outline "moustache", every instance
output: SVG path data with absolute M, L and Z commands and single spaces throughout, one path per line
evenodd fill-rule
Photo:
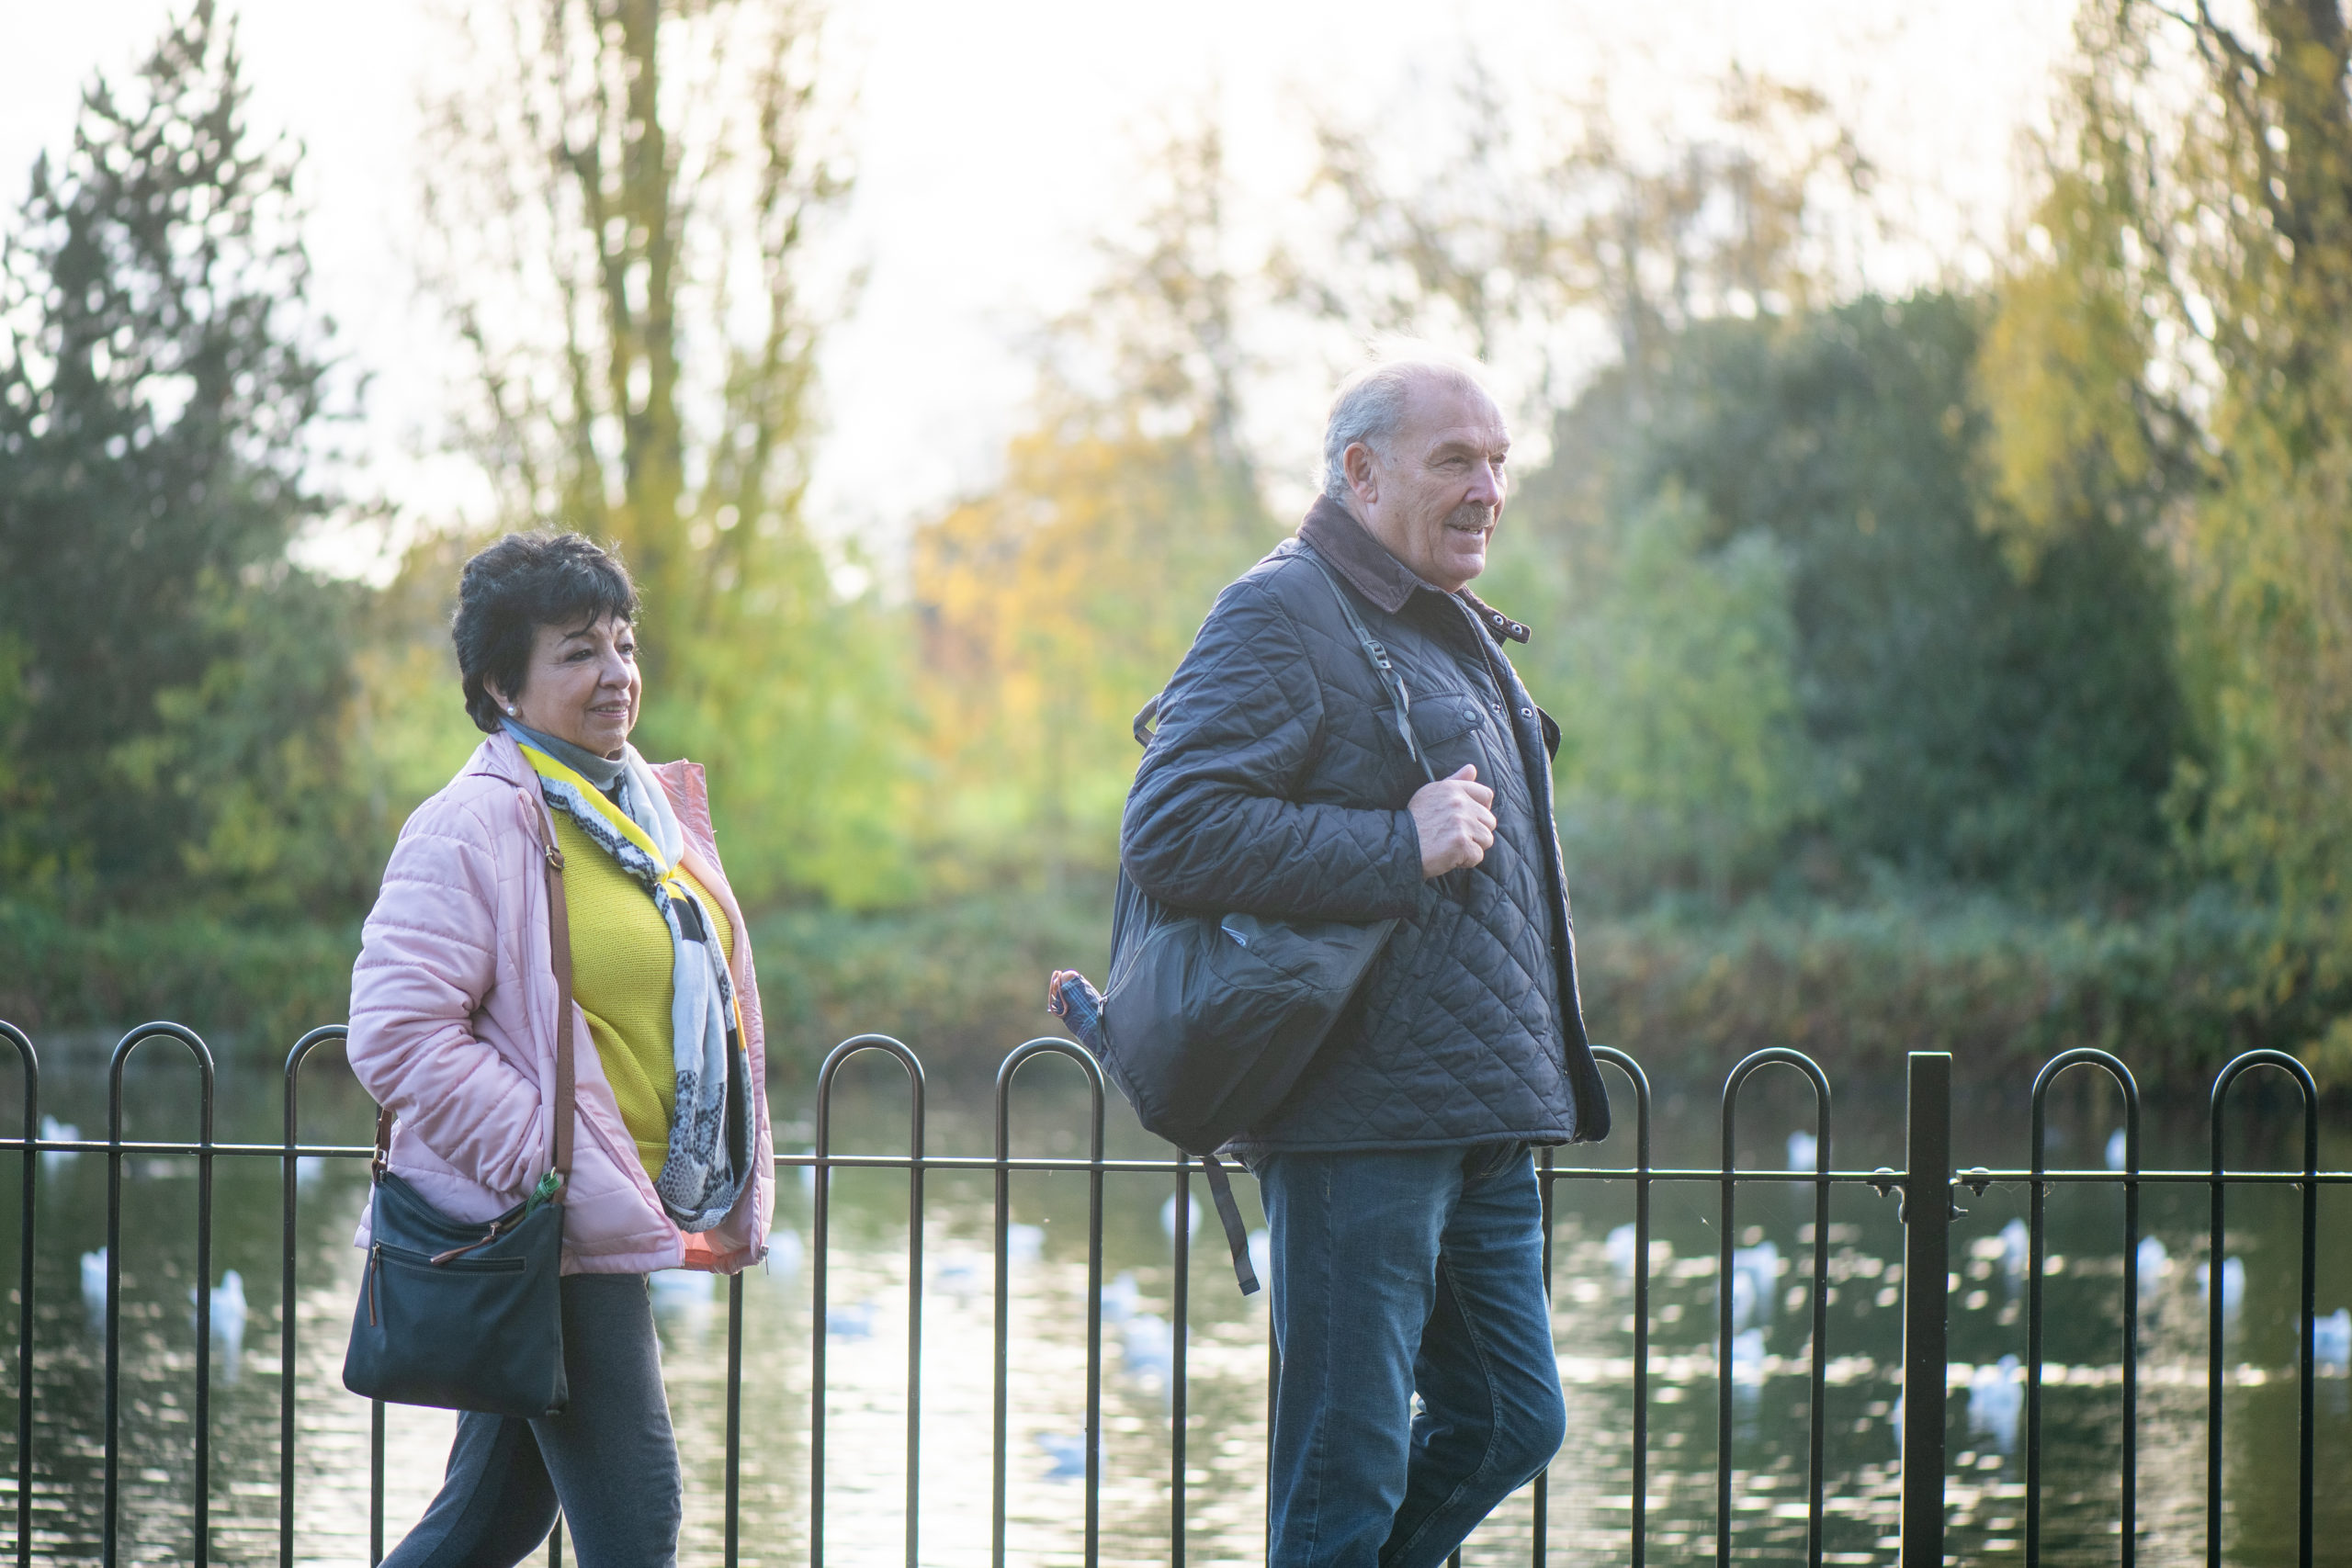
M 1497 509 L 1478 502 L 1464 502 L 1452 511 L 1445 519 L 1444 526 L 1450 529 L 1475 529 L 1483 531 L 1493 527 Z

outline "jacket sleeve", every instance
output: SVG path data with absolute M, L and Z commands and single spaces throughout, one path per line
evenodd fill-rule
M 1122 865 L 1138 888 L 1164 903 L 1194 909 L 1237 910 L 1269 918 L 1372 920 L 1401 915 L 1414 908 L 1421 890 L 1419 840 L 1408 810 L 1299 801 L 1324 741 L 1325 694 L 1301 630 L 1263 576 L 1243 580 L 1223 594 L 1160 700 L 1159 723 L 1128 796 L 1122 829 Z
M 354 976 L 347 1059 L 364 1088 L 448 1166 L 498 1193 L 520 1192 L 538 1178 L 546 1149 L 542 1099 L 537 1080 L 473 1032 L 472 1021 L 494 980 L 500 935 L 495 923 L 497 867 L 492 829 L 470 806 L 436 799 L 421 807 L 403 830 L 390 861 L 379 895 L 366 922 Z

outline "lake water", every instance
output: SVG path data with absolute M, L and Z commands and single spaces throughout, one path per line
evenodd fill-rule
M 846 1169 L 833 1177 L 825 1555 L 842 1565 L 903 1562 L 908 1234 L 904 1173 Z M 1013 1264 L 1008 1544 L 1023 1565 L 1082 1562 L 1086 1177 L 1041 1171 L 1015 1177 L 1013 1218 L 1029 1240 Z M 123 1562 L 187 1562 L 193 1471 L 195 1160 L 130 1159 L 123 1214 Z M 1631 1499 L 1632 1294 L 1609 1238 L 1633 1213 L 1631 1183 L 1562 1181 L 1556 1191 L 1555 1312 L 1571 1438 L 1551 1471 L 1550 1562 L 1624 1562 Z M 921 1559 L 973 1566 L 989 1559 L 993 1188 L 987 1173 L 932 1172 L 924 1224 Z M 2050 1200 L 2045 1562 L 2115 1561 L 2121 1268 L 2119 1190 L 2060 1187 Z M 1167 1332 L 1174 1278 L 1167 1175 L 1113 1174 L 1105 1179 L 1102 1561 L 1165 1564 L 1170 1533 Z M 1832 1196 L 1827 1400 L 1828 1562 L 1894 1563 L 1901 1233 L 1892 1200 L 1840 1186 Z M 1736 1366 L 1736 1549 L 1747 1562 L 1804 1561 L 1810 1189 L 1769 1181 L 1741 1187 L 1736 1223 L 1746 1255 L 1751 1353 Z M 42 1179 L 36 1263 L 36 1548 L 45 1561 L 96 1561 L 101 1525 L 103 1341 L 82 1290 L 82 1258 L 105 1241 L 106 1158 L 51 1156 Z M 2227 1560 L 2253 1565 L 2293 1561 L 2297 1194 L 2283 1187 L 2232 1192 L 2225 1290 L 2244 1280 L 2229 1345 Z M 2021 1288 L 2000 1235 L 2028 1203 L 2023 1187 L 1993 1187 L 1955 1224 L 1949 1551 L 1960 1562 L 2021 1561 L 2023 1479 L 2016 1385 L 2000 1359 L 2026 1353 Z M 1716 1187 L 1692 1182 L 1655 1188 L 1648 1540 L 1654 1563 L 1711 1560 L 1714 1533 Z M 326 1160 L 307 1176 L 299 1210 L 299 1561 L 367 1562 L 368 1406 L 340 1388 L 340 1361 L 361 1261 L 348 1243 L 367 1184 L 363 1161 Z M 277 1160 L 217 1160 L 213 1270 L 240 1273 L 248 1314 L 235 1357 L 216 1353 L 210 1493 L 216 1562 L 276 1561 L 281 1247 Z M 1192 1239 L 1186 1550 L 1194 1563 L 1261 1562 L 1267 1329 L 1263 1306 L 1238 1295 L 1213 1218 Z M 2141 1417 L 2141 1562 L 2203 1561 L 2205 1190 L 2143 1188 L 2143 1224 L 2165 1251 L 2145 1291 Z M 784 1173 L 776 1269 L 750 1275 L 745 1292 L 741 1561 L 805 1563 L 810 1498 L 810 1191 L 798 1170 Z M 657 1291 L 671 1398 L 688 1483 L 684 1562 L 720 1562 L 725 1424 L 726 1291 L 681 1278 Z M 833 1120 L 836 1154 L 904 1152 L 907 1091 L 895 1064 L 869 1059 L 847 1069 Z M 193 1138 L 197 1077 L 177 1045 L 142 1044 L 125 1078 L 128 1137 Z M 416 1517 L 436 1484 L 454 1417 L 395 1407 L 388 1416 L 388 1540 Z M 1901 1086 L 1838 1082 L 1832 1163 L 1841 1170 L 1902 1164 Z M 1027 1068 L 1015 1104 L 1016 1154 L 1081 1155 L 1085 1105 L 1067 1063 Z M 2335 1366 L 2319 1385 L 2320 1540 L 2352 1538 L 2352 1384 Z M 1720 1070 L 1658 1089 L 1653 1159 L 1661 1167 L 1715 1163 Z M 44 1040 L 43 1109 L 105 1137 L 107 1040 Z M 1812 1126 L 1810 1094 L 1792 1073 L 1766 1071 L 1743 1097 L 1741 1163 L 1781 1168 L 1790 1132 Z M 1962 1166 L 2027 1164 L 2023 1088 L 1962 1094 L 1954 1141 Z M 220 1070 L 215 1138 L 275 1144 L 282 1112 L 275 1066 L 230 1061 Z M 2053 1100 L 2052 1165 L 2096 1168 L 2119 1112 L 2086 1073 Z M 305 1077 L 305 1141 L 362 1143 L 370 1110 L 329 1047 Z M 2233 1166 L 2282 1168 L 2301 1151 L 2289 1103 L 2251 1093 L 2232 1125 Z M 991 1152 L 989 1089 L 933 1084 L 928 1153 Z M 2320 1313 L 2352 1302 L 2352 1190 L 2321 1193 Z M 2196 1169 L 2207 1160 L 2202 1105 L 2149 1111 L 2143 1166 Z M 1470 1564 L 1527 1562 L 1532 1503 L 1522 1493 L 1464 1549 Z M 776 1089 L 780 1149 L 812 1138 L 807 1086 Z M 1632 1163 L 1631 1095 L 1621 1097 L 1619 1137 L 1560 1162 Z M 1164 1156 L 1113 1100 L 1112 1154 Z M 2352 1167 L 2352 1136 L 2324 1128 L 2323 1167 Z M 0 1467 L 14 1474 L 14 1406 L 0 1411 Z M 20 1203 L 14 1159 L 0 1161 L 0 1213 Z M 17 1126 L 17 1090 L 3 1088 L 0 1126 Z

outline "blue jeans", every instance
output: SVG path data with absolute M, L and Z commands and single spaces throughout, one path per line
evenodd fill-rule
M 1280 1360 L 1271 1470 L 1271 1568 L 1436 1568 L 1500 1500 L 1547 1465 L 1565 1438 L 1565 1417 L 1542 1268 L 1541 1205 L 1531 1155 L 1521 1145 L 1328 1155 L 1284 1153 L 1263 1157 L 1257 1168 L 1272 1237 L 1272 1314 Z
M 569 1403 L 559 1416 L 533 1420 L 469 1412 L 460 1415 L 443 1488 L 420 1522 L 387 1558 L 384 1568 L 511 1568 L 547 1539 L 560 1505 L 571 1539 L 568 1559 L 584 1568 L 661 1568 L 673 1563 L 682 1517 L 681 1471 L 663 1387 L 646 1275 L 575 1273 L 560 1279 L 560 1294 Z

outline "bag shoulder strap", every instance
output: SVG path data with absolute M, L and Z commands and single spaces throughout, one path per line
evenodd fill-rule
M 1373 666 L 1375 675 L 1390 696 L 1396 728 L 1409 754 L 1420 765 L 1430 783 L 1437 781 L 1433 767 L 1422 751 L 1409 723 L 1409 694 L 1401 673 L 1395 667 L 1385 648 L 1367 629 L 1348 594 L 1312 547 L 1301 540 L 1300 554 L 1326 579 L 1349 626 Z M 1164 692 L 1149 697 L 1133 718 L 1131 729 L 1138 745 L 1149 745 Z
M 552 1168 L 558 1182 L 553 1199 L 560 1201 L 571 1172 L 575 1118 L 574 1023 L 571 947 L 563 875 L 564 860 L 555 836 L 552 810 L 542 803 L 537 818 L 541 831 L 549 920 L 551 964 L 558 989 L 558 1008 Z
M 1317 569 L 1330 588 L 1347 623 L 1390 696 L 1396 727 L 1408 752 L 1420 766 L 1430 782 L 1437 781 L 1433 766 L 1422 751 L 1409 722 L 1409 694 L 1400 671 L 1396 670 L 1385 647 L 1372 636 L 1354 606 L 1353 602 L 1312 546 L 1302 543 L 1301 554 Z
M 1250 1252 L 1248 1236 L 1226 1172 L 1217 1156 L 1213 1153 L 1202 1156 L 1204 1170 L 1213 1201 L 1227 1240 L 1240 1292 L 1245 1295 L 1256 1293 L 1261 1288 Z
M 537 815 L 549 909 L 550 960 L 558 988 L 558 1011 L 552 1163 L 553 1189 L 546 1200 L 560 1202 L 571 1171 L 575 1117 L 574 1036 L 571 951 L 562 872 L 564 860 L 556 838 L 551 810 L 540 802 Z M 379 1180 L 386 1170 L 394 1114 L 389 1107 L 379 1107 L 371 1171 Z

